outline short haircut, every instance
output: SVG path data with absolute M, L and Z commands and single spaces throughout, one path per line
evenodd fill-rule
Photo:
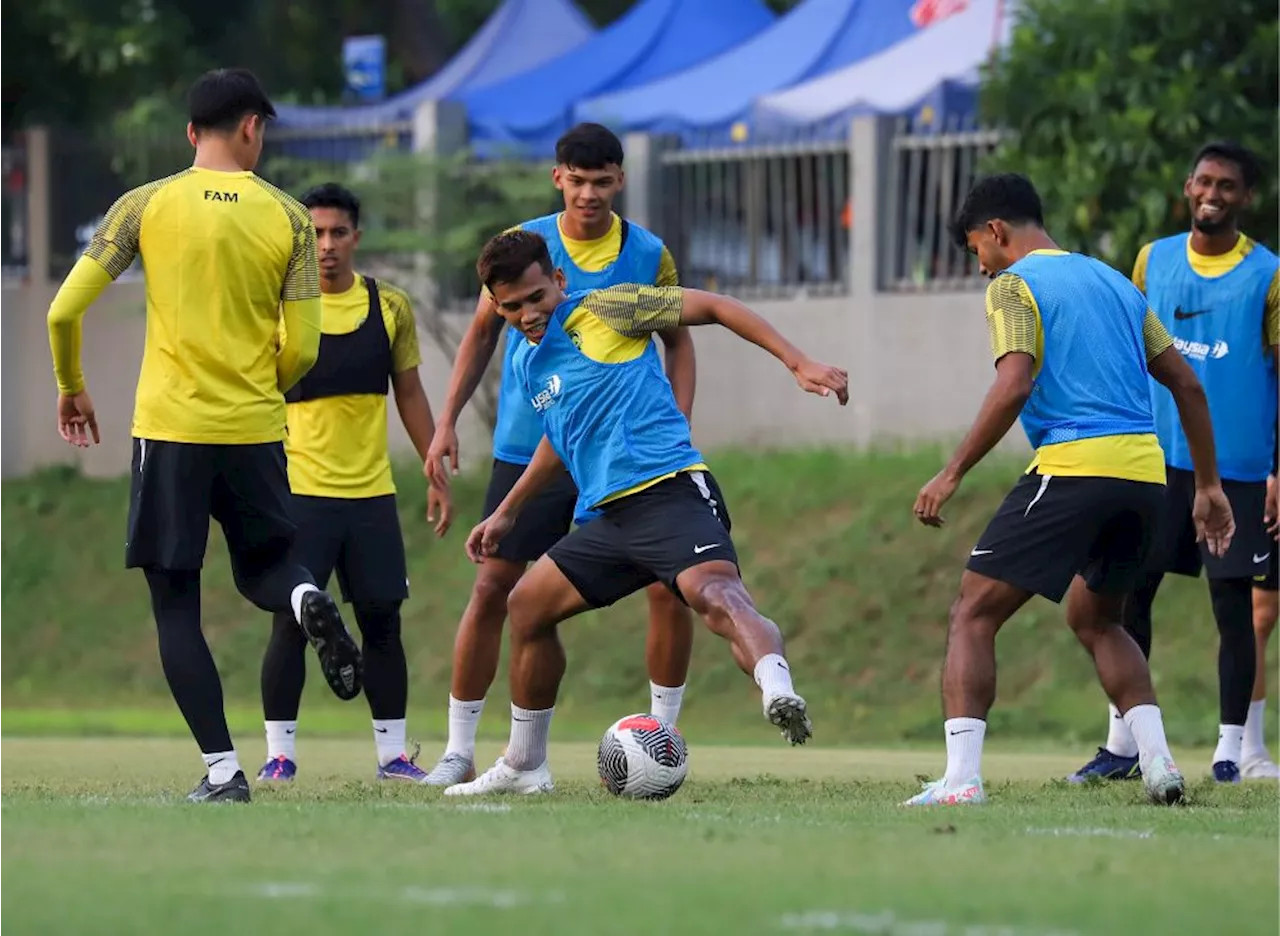
M 556 162 L 563 166 L 589 170 L 601 170 L 610 165 L 622 166 L 624 156 L 622 144 L 616 134 L 603 125 L 596 123 L 581 123 L 568 130 L 556 143 Z
M 335 182 L 327 182 L 310 189 L 302 195 L 300 201 L 307 209 L 320 208 L 331 208 L 345 211 L 350 218 L 353 229 L 359 227 L 360 201 L 352 191 Z
M 1245 189 L 1254 189 L 1260 174 L 1260 165 L 1257 156 L 1249 149 L 1233 141 L 1221 140 L 1207 143 L 1198 150 L 1190 169 L 1193 174 L 1200 163 L 1206 159 L 1232 163 L 1239 169 Z
M 195 130 L 233 131 L 245 116 L 255 114 L 264 119 L 275 118 L 276 111 L 254 74 L 246 68 L 214 69 L 204 74 L 193 84 L 188 93 L 189 119 Z
M 555 270 L 546 242 L 538 233 L 521 229 L 516 229 L 499 234 L 488 241 L 482 250 L 476 265 L 477 274 L 482 284 L 490 290 L 494 285 L 513 283 L 520 279 L 531 265 L 537 263 L 548 276 Z
M 989 176 L 978 181 L 969 192 L 951 227 L 952 240 L 962 250 L 967 249 L 967 234 L 994 220 L 1001 220 L 1011 225 L 1033 224 L 1043 229 L 1044 224 L 1041 200 L 1032 182 L 1025 176 L 1013 172 Z

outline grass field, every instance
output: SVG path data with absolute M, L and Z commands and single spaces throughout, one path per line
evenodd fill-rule
M 259 930 L 320 936 L 356 932 L 481 934 L 729 934 L 833 932 L 941 936 L 1065 936 L 1069 934 L 1275 934 L 1277 925 L 1277 787 L 1273 784 L 1216 787 L 1202 778 L 1207 751 L 1177 752 L 1194 779 L 1187 808 L 1146 806 L 1136 783 L 1076 788 L 1052 780 L 1075 765 L 1068 756 L 995 753 L 987 760 L 989 805 L 962 809 L 904 810 L 896 804 L 916 790 L 913 774 L 937 771 L 941 752 L 723 747 L 701 743 L 691 738 L 691 777 L 675 798 L 655 805 L 613 800 L 595 782 L 593 744 L 555 744 L 556 793 L 534 800 L 453 801 L 430 789 L 374 783 L 369 741 L 314 741 L 304 748 L 303 773 L 291 788 L 256 788 L 249 806 L 192 806 L 180 798 L 197 778 L 198 760 L 188 740 L 7 739 L 3 746 L 3 928 L 23 936 L 162 933 L 218 936 Z

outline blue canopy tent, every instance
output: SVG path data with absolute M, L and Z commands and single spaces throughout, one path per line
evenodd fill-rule
M 961 120 L 970 120 L 975 116 L 979 67 L 1008 34 L 1008 17 L 1003 15 L 1003 0 L 969 0 L 965 7 L 878 54 L 834 72 L 759 99 L 753 108 L 751 124 L 756 135 L 765 137 L 785 134 L 800 129 L 819 136 L 836 137 L 847 135 L 849 119 L 861 113 L 909 115 L 918 130 L 938 130 Z
M 911 16 L 912 0 L 807 0 L 768 29 L 711 60 L 645 85 L 584 100 L 575 109 L 575 120 L 596 120 L 623 131 L 638 130 L 698 137 L 729 137 L 732 127 L 748 115 L 755 98 L 855 62 L 890 47 L 913 33 L 917 28 Z
M 542 155 L 552 152 L 556 138 L 574 123 L 573 105 L 579 100 L 603 92 L 638 86 L 690 67 L 752 38 L 774 22 L 774 16 L 760 0 L 643 0 L 618 21 L 568 53 L 499 83 L 482 88 L 471 87 L 453 96 L 467 107 L 472 145 L 481 153 L 510 149 Z
M 577 48 L 595 34 L 594 27 L 572 0 L 506 0 L 462 49 L 435 76 L 380 103 L 354 107 L 277 105 L 277 124 L 288 133 L 281 141 L 281 149 L 292 157 L 317 157 L 334 161 L 348 161 L 362 158 L 387 141 L 377 128 L 411 119 L 419 103 L 444 99 L 467 90 L 496 84 Z M 351 133 L 368 127 L 368 134 Z

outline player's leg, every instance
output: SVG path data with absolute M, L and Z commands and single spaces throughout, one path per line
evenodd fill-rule
M 987 713 L 995 698 L 996 676 L 995 638 L 1002 625 L 1035 594 L 1060 602 L 1077 570 L 1083 563 L 1094 532 L 1088 490 L 1079 483 L 1094 479 L 1060 478 L 1032 473 L 1023 476 L 1008 494 L 971 551 L 957 597 L 950 609 L 943 677 L 944 737 L 947 750 L 947 768 L 942 778 L 929 784 L 903 805 L 961 805 L 985 802 L 981 776 L 981 759 L 987 725 Z
M 1240 782 L 1245 728 L 1253 693 L 1257 665 L 1252 588 L 1254 575 L 1265 574 L 1268 556 L 1274 543 L 1265 528 L 1265 482 L 1245 482 L 1225 481 L 1223 485 L 1236 519 L 1236 533 L 1226 553 L 1216 558 L 1204 550 L 1203 555 L 1215 621 L 1219 631 L 1219 657 L 1220 723 L 1218 741 L 1213 757 L 1213 776 L 1220 782 Z
M 344 505 L 346 531 L 335 568 L 344 599 L 352 604 L 361 635 L 364 666 L 364 692 L 370 707 L 378 779 L 423 782 L 428 775 L 406 753 L 406 720 L 408 685 L 408 665 L 402 639 L 401 608 L 408 595 L 407 564 L 395 495 L 348 500 Z
M 220 676 L 201 628 L 200 575 L 208 533 L 213 470 L 206 446 L 134 439 L 126 565 L 144 570 L 150 594 L 163 672 L 174 699 L 200 748 L 208 772 L 188 798 L 196 801 L 249 801 L 249 790 L 226 725 Z
M 473 588 L 456 633 L 450 690 L 447 746 L 444 755 L 428 775 L 428 784 L 446 786 L 472 779 L 475 775 L 474 762 L 475 738 L 488 691 L 497 673 L 508 597 L 530 562 L 539 558 L 571 528 L 576 491 L 566 473 L 528 503 L 495 554 L 477 567 Z M 488 517 L 523 473 L 525 466 L 494 460 L 482 516 Z
M 225 532 L 235 583 L 242 594 L 257 606 L 272 613 L 292 611 L 303 632 L 316 651 L 325 680 L 336 696 L 347 701 L 359 694 L 361 686 L 361 655 L 343 622 L 337 604 L 328 593 L 318 588 L 310 571 L 290 560 L 295 531 L 283 444 L 213 446 L 216 461 L 211 510 Z
M 649 712 L 671 724 L 676 724 L 681 709 L 693 643 L 693 615 L 687 606 L 663 584 L 655 583 L 646 590 L 649 620 L 646 644 L 646 661 L 650 679 L 651 700 Z
M 1253 615 L 1256 668 L 1253 695 L 1248 715 L 1242 752 L 1241 774 L 1244 779 L 1280 779 L 1280 769 L 1272 760 L 1266 746 L 1264 731 L 1264 719 L 1267 693 L 1266 658 L 1269 641 L 1280 616 L 1280 593 L 1277 589 L 1277 552 L 1273 546 L 1267 574 L 1255 579 L 1253 591 Z

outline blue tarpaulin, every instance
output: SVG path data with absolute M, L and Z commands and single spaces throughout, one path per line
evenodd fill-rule
M 810 134 L 847 135 L 849 120 L 856 115 L 870 113 L 910 116 L 918 129 L 942 129 L 954 121 L 974 118 L 979 68 L 994 48 L 1003 42 L 1008 30 L 1008 17 L 1002 15 L 1003 0 L 950 0 L 954 6 L 949 15 L 883 52 L 836 71 L 758 100 L 752 112 L 753 133 L 766 136 L 802 128 Z
M 723 54 L 694 67 L 635 88 L 590 98 L 575 107 L 575 119 L 601 121 L 621 131 L 644 130 L 662 133 L 692 134 L 725 132 L 748 115 L 752 102 L 758 97 L 864 59 L 910 36 L 918 27 L 912 18 L 913 0 L 807 0 L 768 29 Z
M 642 0 L 622 18 L 569 53 L 504 81 L 481 89 L 472 88 L 453 96 L 467 107 L 472 143 L 480 152 L 509 148 L 542 155 L 551 153 L 556 138 L 574 123 L 573 106 L 580 100 L 599 93 L 644 85 L 661 77 L 690 68 L 759 34 L 776 20 L 760 0 Z
M 309 107 L 278 105 L 278 124 L 290 128 L 333 128 L 367 126 L 410 119 L 420 102 L 444 99 L 473 89 L 495 84 L 558 57 L 582 44 L 594 35 L 593 26 L 572 0 L 506 0 L 464 47 L 433 77 L 378 104 L 354 107 Z

